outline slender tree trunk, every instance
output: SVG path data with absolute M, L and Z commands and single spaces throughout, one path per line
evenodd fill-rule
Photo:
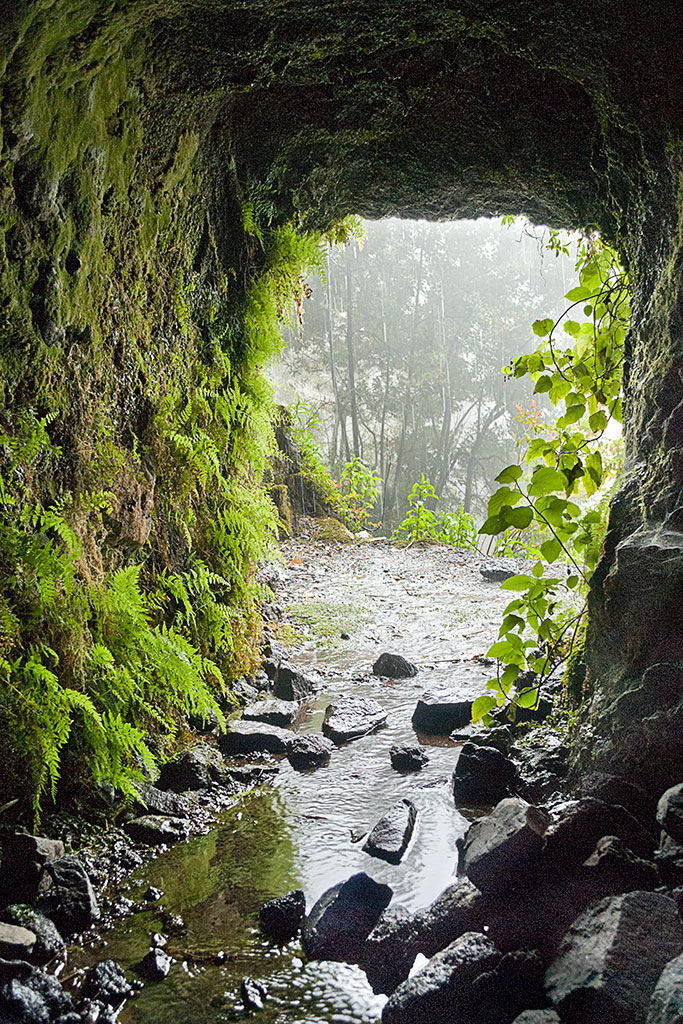
M 361 440 L 357 408 L 357 400 L 355 384 L 355 360 L 353 342 L 353 326 L 352 309 L 353 303 L 351 270 L 352 246 L 348 246 L 345 263 L 346 275 L 346 302 L 347 324 L 346 330 L 347 348 L 348 383 L 350 402 L 353 448 L 354 455 L 360 458 L 362 453 Z
M 331 279 L 329 256 L 328 252 L 327 261 L 326 288 L 326 305 L 330 371 L 337 416 L 340 427 L 344 452 L 343 461 L 350 461 L 349 447 L 345 424 L 345 416 L 342 408 L 337 376 L 334 346 L 334 336 L 332 306 Z M 336 442 L 335 444 L 335 457 L 336 455 Z
M 447 350 L 445 322 L 445 308 L 443 280 L 442 276 L 441 285 L 440 330 L 442 354 L 444 369 L 444 378 L 442 386 L 443 402 L 443 417 L 439 449 L 439 467 L 435 490 L 440 498 L 449 478 L 450 472 L 450 449 L 452 441 L 451 425 L 452 415 L 452 399 L 449 354 Z

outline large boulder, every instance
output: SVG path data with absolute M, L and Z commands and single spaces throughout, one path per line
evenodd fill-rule
M 657 805 L 656 816 L 658 822 L 668 835 L 677 842 L 683 844 L 683 782 L 666 790 L 661 797 Z
M 560 1019 L 556 1011 L 552 1009 L 536 1009 L 532 1010 L 525 1010 L 514 1020 L 513 1024 L 560 1024 Z
M 544 968 L 543 961 L 536 950 L 517 950 L 504 955 L 495 967 L 476 978 L 473 984 L 473 991 L 483 1003 L 491 1007 L 491 1024 L 508 1024 L 517 1013 L 529 1007 L 542 1008 L 548 1006 L 548 999 L 543 988 Z
M 643 857 L 649 857 L 654 846 L 652 837 L 630 813 L 618 805 L 610 805 L 592 797 L 584 797 L 578 800 L 567 801 L 553 808 L 551 822 L 545 834 L 544 849 L 546 858 L 556 871 L 578 866 L 592 854 L 599 839 L 606 835 L 616 836 L 624 841 L 633 852 Z
M 387 713 L 378 702 L 372 699 L 353 695 L 343 697 L 332 703 L 326 709 L 322 728 L 324 733 L 337 745 L 362 737 L 380 728 L 386 721 Z
M 499 556 L 490 558 L 481 563 L 479 567 L 479 571 L 483 579 L 489 582 L 501 583 L 522 571 L 521 564 L 513 559 L 506 557 Z
M 0 957 L 9 960 L 30 960 L 38 938 L 34 932 L 22 926 L 4 922 L 0 922 Z
M 419 971 L 399 986 L 390 997 L 382 1013 L 382 1024 L 424 1024 L 443 1021 L 449 1024 L 491 1024 L 491 1005 L 479 997 L 472 986 L 480 975 L 495 968 L 501 960 L 501 955 L 488 938 L 480 933 L 468 932 L 437 954 Z
M 462 748 L 453 775 L 453 789 L 456 806 L 477 807 L 493 806 L 506 797 L 514 794 L 519 784 L 518 772 L 515 763 L 495 748 L 466 743 Z
M 162 766 L 156 786 L 162 790 L 170 790 L 178 794 L 207 788 L 212 782 L 220 782 L 224 779 L 225 773 L 223 758 L 217 749 L 207 743 L 200 743 L 183 751 L 175 758 Z
M 186 819 L 154 815 L 144 815 L 127 822 L 124 826 L 127 835 L 135 842 L 151 846 L 175 843 L 187 837 L 189 830 L 189 824 Z
M 667 833 L 662 830 L 660 845 L 653 855 L 662 883 L 670 888 L 676 888 L 683 887 L 683 844 L 679 844 Z
M 224 755 L 238 754 L 271 753 L 275 754 L 288 752 L 295 735 L 290 731 L 277 726 L 247 721 L 232 721 L 227 724 L 225 732 L 217 738 L 217 745 Z
M 304 771 L 316 768 L 328 764 L 335 746 L 330 739 L 324 736 L 313 734 L 295 735 L 288 752 L 287 757 L 289 762 L 296 771 Z
M 264 934 L 279 943 L 288 941 L 298 933 L 306 912 L 306 900 L 303 890 L 294 890 L 268 902 L 260 908 L 259 916 L 261 929 Z
M 519 798 L 506 798 L 498 803 L 490 814 L 474 822 L 467 833 L 462 847 L 459 865 L 472 883 L 481 891 L 487 893 L 500 893 L 513 891 L 521 886 L 527 886 L 541 871 L 543 838 L 550 820 L 548 814 Z
M 382 915 L 363 946 L 360 963 L 374 991 L 390 993 L 409 976 L 417 955 L 421 952 L 415 918 L 405 907 L 398 905 L 391 905 Z
M 135 802 L 134 807 L 141 814 L 148 814 L 183 818 L 189 815 L 190 806 L 189 799 L 171 790 L 167 791 L 146 783 L 136 782 L 136 788 L 140 796 Z
M 414 804 L 408 799 L 403 799 L 394 804 L 391 808 L 372 829 L 363 847 L 364 851 L 373 856 L 394 864 L 399 864 L 410 843 L 417 818 L 417 810 Z
M 45 866 L 64 856 L 64 842 L 43 837 L 16 833 L 2 836 L 2 866 L 0 878 L 0 900 L 9 903 L 31 902 L 38 895 Z
M 82 1024 L 82 1017 L 75 1012 L 71 997 L 65 992 L 57 978 L 43 972 L 23 961 L 0 960 L 0 1021 L 4 1024 Z
M 415 928 L 419 938 L 419 951 L 431 957 L 466 932 L 471 931 L 481 931 L 490 915 L 490 902 L 467 878 L 460 878 L 441 893 L 433 903 L 415 914 Z
M 52 884 L 40 899 L 38 909 L 51 918 L 62 935 L 68 935 L 88 929 L 101 917 L 96 897 L 88 875 L 76 856 L 67 855 L 47 865 L 46 869 Z
M 100 962 L 90 968 L 86 974 L 80 993 L 85 997 L 99 1002 L 114 1009 L 116 1009 L 134 994 L 134 989 L 127 980 L 123 969 L 116 961 L 109 959 Z
M 374 675 L 395 679 L 414 677 L 418 672 L 417 667 L 406 659 L 399 655 L 391 653 L 383 652 L 373 665 L 372 671 Z
M 275 697 L 288 702 L 298 702 L 316 692 L 319 687 L 319 680 L 315 677 L 309 675 L 285 661 L 277 665 L 273 679 L 273 693 Z
M 423 695 L 418 702 L 412 716 L 412 725 L 416 731 L 432 735 L 448 735 L 455 730 L 467 726 L 471 721 L 472 701 L 462 699 L 455 695 L 429 692 Z
M 64 940 L 51 919 L 29 906 L 21 904 L 9 906 L 5 913 L 11 923 L 18 925 L 27 930 L 35 936 L 35 944 L 30 956 L 31 962 L 41 965 L 46 963 L 65 953 L 66 945 Z
M 646 1024 L 683 1024 L 683 954 L 670 961 L 664 968 L 657 982 L 650 1001 Z
M 376 882 L 364 873 L 358 873 L 342 883 L 337 884 L 321 896 L 305 919 L 302 930 L 302 945 L 307 956 L 312 959 L 357 962 L 364 943 L 391 900 L 393 893 L 389 886 Z
M 249 704 L 242 710 L 242 718 L 246 721 L 253 721 L 280 726 L 287 726 L 293 723 L 298 713 L 300 705 L 297 701 L 281 700 L 275 697 L 269 697 Z
M 683 936 L 676 903 L 664 895 L 648 892 L 632 892 L 621 896 L 610 897 L 592 904 L 572 924 L 546 974 L 546 989 L 562 1020 L 568 1024 L 584 1024 L 588 1021 L 598 1021 L 602 1024 L 642 1024 L 646 1016 L 651 997 L 664 966 L 683 951 Z

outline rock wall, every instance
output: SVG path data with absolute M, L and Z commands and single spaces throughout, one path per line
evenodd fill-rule
M 594 695 L 580 746 L 580 762 L 645 770 L 660 787 L 678 771 L 681 729 L 683 420 L 680 292 L 681 30 L 675 5 L 623 3 L 617 19 L 609 3 L 451 2 L 308 5 L 300 0 L 191 0 L 112 2 L 80 0 L 9 1 L 0 31 L 2 130 L 0 165 L 0 379 L 3 406 L 2 647 L 6 678 L 40 705 L 39 664 L 73 693 L 94 697 L 98 714 L 120 712 L 122 697 L 107 704 L 112 665 L 93 662 L 92 646 L 102 641 L 119 671 L 129 654 L 114 650 L 110 618 L 92 610 L 119 570 L 135 569 L 153 629 L 173 629 L 225 672 L 247 665 L 255 623 L 247 578 L 275 523 L 257 482 L 270 447 L 269 398 L 257 368 L 276 343 L 274 323 L 303 266 L 315 262 L 316 240 L 305 232 L 330 229 L 349 213 L 440 218 L 519 212 L 558 226 L 598 225 L 619 247 L 634 276 L 637 314 L 627 353 L 627 469 L 592 594 L 588 652 Z M 40 781 L 45 751 L 36 737 L 46 726 L 34 709 L 9 745 L 16 764 L 29 754 Z M 204 582 L 184 607 L 181 589 L 197 560 L 227 583 Z M 70 553 L 77 575 L 35 562 L 36 543 L 56 556 Z M 165 714 L 164 736 L 189 701 L 188 694 Z M 67 693 L 74 727 L 90 711 Z M 1 710 L 7 724 L 23 705 L 17 696 Z M 229 632 L 208 630 L 210 622 L 233 617 Z

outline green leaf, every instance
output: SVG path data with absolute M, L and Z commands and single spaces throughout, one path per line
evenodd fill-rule
M 534 393 L 540 394 L 549 392 L 553 385 L 552 377 L 546 374 L 542 374 L 535 383 Z
M 494 535 L 504 532 L 506 528 L 504 519 L 498 514 L 488 517 L 479 530 L 479 534 Z
M 473 723 L 481 720 L 486 715 L 496 706 L 497 702 L 496 698 L 489 695 L 482 695 L 473 702 L 471 715 Z
M 522 496 L 519 491 L 514 491 L 507 487 L 500 487 L 489 500 L 488 505 L 488 512 L 489 516 L 497 515 L 504 507 L 514 505 L 521 500 Z
M 537 706 L 539 699 L 539 688 L 532 688 L 521 691 L 515 695 L 514 700 L 517 705 L 523 708 L 533 708 Z
M 571 302 L 577 302 L 591 297 L 592 293 L 591 290 L 582 285 L 579 285 L 568 292 L 565 297 Z
M 569 425 L 577 422 L 585 415 L 586 408 L 584 403 L 576 403 L 568 406 L 565 413 L 560 422 L 564 425 Z
M 536 320 L 532 326 L 533 332 L 539 337 L 544 337 L 550 334 L 554 326 L 554 320 L 547 318 L 542 320 Z
M 525 574 L 516 574 L 502 583 L 500 589 L 516 591 L 523 591 L 528 589 L 533 583 L 533 579 L 529 576 Z
M 546 541 L 541 546 L 541 552 L 545 560 L 550 563 L 554 562 L 560 555 L 562 551 L 562 547 L 560 543 L 555 537 Z
M 577 585 L 579 581 L 579 577 L 576 575 L 570 575 L 567 579 L 566 584 L 569 589 L 574 589 Z
M 506 511 L 506 517 L 508 524 L 516 529 L 522 530 L 527 528 L 533 520 L 534 515 L 532 507 L 525 506 L 520 508 L 511 508 Z
M 557 491 L 565 491 L 567 481 L 563 474 L 547 466 L 538 466 L 533 473 L 531 485 L 528 490 L 529 495 L 534 496 L 542 496 Z
M 523 469 L 518 465 L 510 465 L 494 478 L 499 483 L 504 484 L 513 483 L 523 475 Z

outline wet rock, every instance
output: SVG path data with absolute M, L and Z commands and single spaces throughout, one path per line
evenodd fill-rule
M 656 820 L 672 839 L 679 843 L 683 843 L 683 782 L 666 790 L 659 800 L 656 812 Z
M 402 772 L 415 771 L 419 770 L 429 762 L 429 758 L 424 747 L 420 745 L 393 745 L 390 750 L 390 759 L 393 768 Z
M 581 776 L 580 780 L 579 795 L 592 797 L 610 805 L 620 805 L 630 812 L 648 831 L 653 827 L 656 805 L 647 793 L 641 787 L 622 777 L 602 772 L 593 772 Z
M 101 917 L 96 897 L 90 880 L 78 858 L 72 855 L 67 855 L 46 866 L 46 870 L 49 874 L 52 884 L 49 890 L 43 895 L 37 908 L 51 918 L 62 935 L 66 935 L 86 930 Z
M 262 1011 L 264 1008 L 264 1001 L 267 995 L 267 986 L 262 981 L 256 980 L 250 977 L 244 977 L 241 983 L 240 990 L 242 999 L 245 1007 L 250 1010 L 257 1011 Z
M 497 557 L 482 562 L 479 567 L 479 571 L 484 580 L 491 582 L 497 582 L 501 583 L 522 571 L 518 563 L 511 559 L 502 557 Z
M 143 895 L 143 899 L 147 902 L 157 902 L 162 899 L 164 894 L 162 890 L 155 887 L 149 886 Z
M 662 831 L 660 845 L 654 854 L 654 860 L 662 883 L 670 888 L 675 888 L 683 886 L 683 845 L 679 844 L 666 832 Z
M 135 809 L 139 808 L 142 815 L 147 814 L 183 818 L 189 815 L 190 804 L 186 798 L 176 793 L 167 791 L 145 783 L 137 782 L 136 787 L 140 795 L 140 800 L 135 802 Z
M 226 732 L 218 737 L 217 744 L 222 753 L 226 755 L 236 754 L 273 753 L 286 753 L 293 742 L 294 737 L 293 733 L 280 727 L 257 722 L 241 721 L 232 721 L 227 724 Z
M 319 686 L 319 679 L 308 675 L 286 662 L 281 662 L 277 666 L 273 682 L 273 693 L 275 697 L 288 702 L 297 702 L 316 692 Z
M 12 923 L 19 925 L 33 933 L 37 939 L 30 957 L 31 962 L 42 965 L 65 953 L 66 947 L 64 940 L 57 929 L 53 921 L 45 915 L 26 905 L 14 905 L 7 908 L 6 914 Z
M 387 652 L 383 652 L 373 665 L 372 671 L 374 675 L 395 679 L 414 677 L 418 672 L 417 667 L 406 659 L 399 655 Z
M 518 798 L 506 798 L 497 804 L 491 814 L 474 822 L 470 827 L 465 838 L 461 855 L 462 868 L 469 879 L 483 893 L 497 893 L 513 891 L 516 887 L 528 885 L 540 872 L 542 863 L 543 836 L 551 819 L 546 813 Z
M 393 894 L 389 886 L 376 882 L 364 873 L 358 873 L 342 883 L 337 884 L 321 896 L 305 919 L 302 930 L 302 945 L 307 956 L 312 959 L 323 959 L 351 962 L 357 962 L 365 941 L 390 902 Z
M 683 1024 L 683 956 L 678 956 L 665 966 L 653 992 L 649 1006 L 646 1024 Z
M 304 771 L 325 765 L 329 763 L 332 752 L 335 748 L 331 740 L 326 737 L 319 735 L 306 734 L 295 737 L 288 751 L 287 757 L 292 767 L 299 771 Z
M 225 771 L 223 759 L 217 749 L 207 743 L 200 743 L 183 751 L 176 757 L 162 766 L 156 786 L 162 790 L 170 790 L 178 794 L 207 788 L 212 782 L 220 782 L 224 779 Z
M 454 731 L 449 735 L 452 740 L 463 744 L 468 742 L 476 745 L 493 747 L 507 755 L 509 752 L 514 740 L 513 732 L 510 726 L 501 726 L 479 729 L 471 725 Z
M 400 985 L 390 997 L 382 1013 L 382 1024 L 424 1024 L 429 1021 L 447 1021 L 451 1024 L 488 1024 L 491 1020 L 490 1005 L 482 1003 L 473 988 L 474 980 L 487 971 L 494 969 L 501 960 L 501 955 L 489 939 L 480 933 L 468 932 L 433 957 L 424 968 Z
M 549 1009 L 545 1009 L 527 1010 L 520 1014 L 512 1024 L 560 1024 L 560 1019 L 556 1011 Z
M 461 878 L 450 886 L 429 906 L 417 912 L 414 925 L 419 938 L 419 950 L 428 956 L 432 956 L 466 932 L 481 930 L 490 912 L 489 903 L 480 891 L 467 879 Z
M 579 800 L 567 801 L 553 808 L 551 823 L 545 834 L 544 847 L 545 857 L 555 870 L 563 870 L 582 863 L 592 854 L 599 839 L 606 835 L 616 836 L 624 841 L 634 853 L 646 858 L 651 854 L 653 846 L 652 837 L 624 807 L 606 804 L 592 797 L 584 797 Z
M 38 894 L 42 875 L 46 865 L 64 856 L 64 845 L 61 841 L 48 838 L 17 833 L 2 836 L 2 870 L 0 878 L 0 899 L 7 903 L 31 902 Z
M 243 677 L 241 677 L 231 683 L 231 692 L 233 697 L 237 698 L 240 705 L 246 705 L 258 699 L 259 691 L 255 685 Z M 234 704 L 226 701 L 221 710 L 228 714 L 234 711 Z M 270 686 L 270 679 L 268 679 L 268 686 Z
M 363 969 L 374 991 L 390 993 L 403 981 L 408 978 L 416 957 L 420 951 L 418 934 L 415 924 L 415 917 L 400 905 L 392 905 L 385 910 L 363 946 L 360 965 Z
M 566 1024 L 583 1024 L 587 1021 L 599 1020 L 603 1024 L 640 1024 L 645 1018 L 654 988 L 665 965 L 680 954 L 683 947 L 683 936 L 675 902 L 662 894 L 646 892 L 632 892 L 621 896 L 609 897 L 591 905 L 571 926 L 546 974 L 546 990 Z
M 493 717 L 497 723 L 504 725 L 509 723 L 517 725 L 533 722 L 537 723 L 543 721 L 551 714 L 554 704 L 552 697 L 540 695 L 535 705 L 527 708 L 514 703 L 510 703 L 492 712 Z M 518 686 L 522 685 L 518 679 Z M 528 685 L 535 685 L 531 681 Z
M 460 699 L 452 695 L 435 693 L 425 693 L 417 704 L 411 720 L 414 729 L 420 732 L 433 735 L 448 735 L 455 730 L 467 726 L 471 721 L 472 701 Z
M 272 780 L 276 777 L 280 770 L 278 765 L 266 764 L 244 764 L 242 765 L 230 765 L 226 766 L 226 773 L 231 780 L 241 785 L 249 786 L 261 784 Z
M 393 864 L 399 864 L 410 843 L 417 818 L 417 809 L 409 799 L 403 799 L 394 805 L 377 823 L 371 831 L 362 849 L 372 856 L 382 859 Z
M 252 686 L 260 693 L 270 691 L 271 681 L 267 673 L 260 668 L 255 674 L 252 680 Z
M 0 922 L 0 958 L 11 960 L 15 959 L 26 960 L 30 959 L 37 940 L 36 934 L 25 927 L 8 923 Z
M 176 843 L 188 835 L 189 828 L 187 820 L 183 819 L 156 815 L 146 815 L 131 820 L 124 825 L 124 830 L 134 841 L 150 846 Z
M 214 732 L 218 727 L 219 723 L 216 711 L 210 710 L 200 715 L 191 715 L 188 719 L 188 725 L 198 734 L 204 736 Z
M 164 949 L 157 947 L 153 947 L 137 965 L 136 970 L 139 975 L 146 980 L 152 982 L 160 981 L 167 977 L 173 962 L 171 957 L 166 953 Z
M 260 910 L 259 915 L 261 929 L 265 935 L 279 943 L 287 942 L 297 934 L 300 928 L 306 912 L 306 902 L 303 890 L 294 890 L 263 905 Z
M 499 751 L 494 748 L 467 743 L 462 748 L 453 776 L 453 789 L 456 806 L 465 806 L 478 807 L 495 805 L 504 798 L 513 794 L 519 784 L 518 772 L 514 763 Z
M 245 707 L 242 713 L 243 720 L 260 722 L 280 726 L 292 725 L 299 711 L 299 703 L 295 701 L 285 701 L 272 697 L 257 701 Z
M 63 989 L 56 977 L 44 973 L 24 961 L 15 961 L 0 960 L 0 1021 L 4 1024 L 81 1024 L 80 1015 L 76 1014 L 71 998 Z
M 349 696 L 341 698 L 327 707 L 323 724 L 323 732 L 337 745 L 359 738 L 378 729 L 386 722 L 387 712 L 373 699 L 356 696 Z
M 562 791 L 569 771 L 569 748 L 563 744 L 553 748 L 524 748 L 516 754 L 524 794 L 530 802 L 544 803 L 554 794 Z
M 89 969 L 85 977 L 81 992 L 84 997 L 97 1000 L 106 1005 L 115 1008 L 134 994 L 134 989 L 128 981 L 122 968 L 116 961 L 110 959 L 102 961 Z

